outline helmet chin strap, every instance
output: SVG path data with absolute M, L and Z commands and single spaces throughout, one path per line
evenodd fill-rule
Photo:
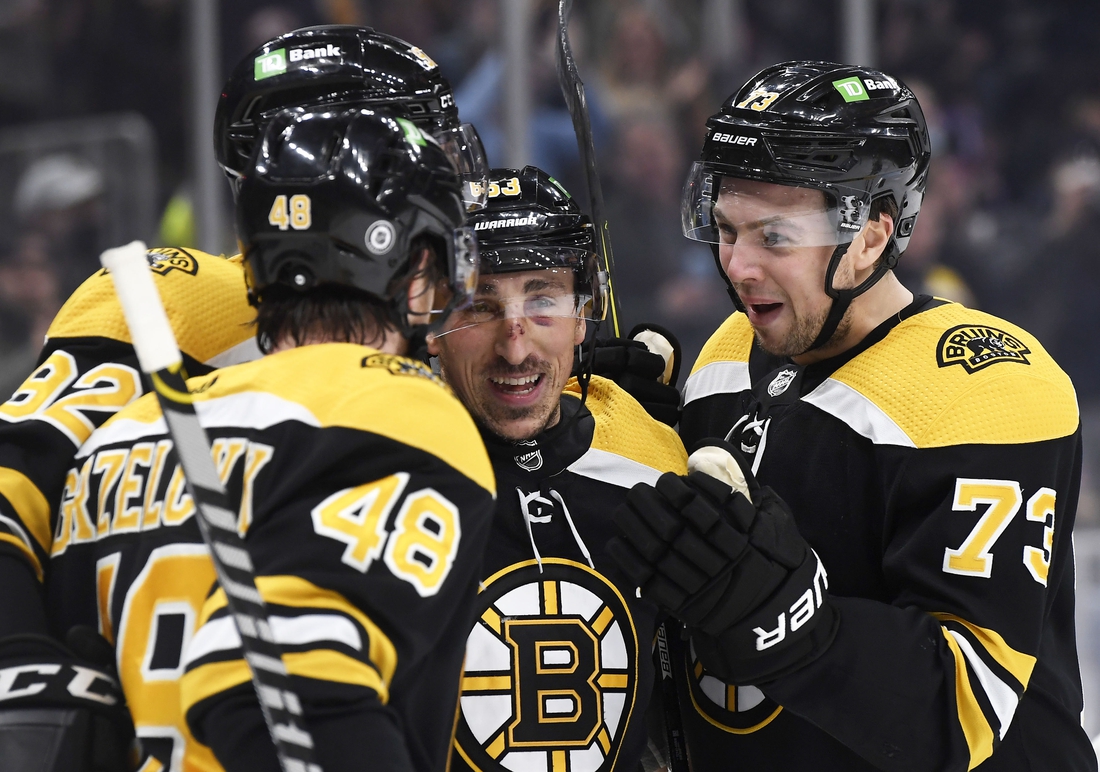
M 813 343 L 801 353 L 812 351 L 826 344 L 832 338 L 851 303 L 854 299 L 868 290 L 884 276 L 897 262 L 895 243 L 892 238 L 883 252 L 878 265 L 869 277 L 857 287 L 849 289 L 838 289 L 833 286 L 833 279 L 843 257 L 846 253 L 850 242 L 837 245 L 830 258 L 825 279 L 825 290 L 828 296 L 833 299 L 830 310 L 822 327 Z M 747 310 L 737 293 L 732 282 L 721 266 L 718 244 L 710 244 L 719 273 L 727 285 L 727 291 L 737 310 L 747 314 Z
M 841 260 L 846 253 L 850 242 L 838 245 L 831 256 L 825 279 L 825 291 L 833 300 L 828 314 L 819 333 L 813 343 L 801 353 L 807 353 L 823 346 L 830 341 L 853 300 L 868 290 L 882 278 L 897 262 L 895 251 L 895 242 L 891 239 L 871 275 L 856 287 L 847 289 L 838 289 L 833 286 L 833 281 Z

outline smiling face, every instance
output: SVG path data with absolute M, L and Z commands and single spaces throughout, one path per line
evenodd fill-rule
M 726 177 L 722 183 L 713 211 L 719 234 L 719 261 L 745 307 L 758 342 L 766 352 L 779 356 L 796 356 L 808 350 L 821 330 L 831 306 L 831 300 L 824 290 L 826 270 L 837 240 L 836 229 L 826 209 L 822 191 Z M 842 260 L 832 284 L 837 287 L 851 287 L 853 278 L 849 260 Z M 846 314 L 833 338 L 844 338 L 850 326 L 850 314 Z
M 440 358 L 444 378 L 477 421 L 497 435 L 514 441 L 532 438 L 559 420 L 561 394 L 572 370 L 574 346 L 583 340 L 586 325 L 577 313 L 573 271 L 555 269 L 482 275 L 472 307 L 454 312 L 441 334 L 429 340 L 429 353 Z

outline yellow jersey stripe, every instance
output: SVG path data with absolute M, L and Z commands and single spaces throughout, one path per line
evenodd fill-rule
M 1036 657 L 1017 651 L 1008 645 L 1000 634 L 993 630 L 981 627 L 955 615 L 942 612 L 933 612 L 932 616 L 942 621 L 952 621 L 965 627 L 979 642 L 996 662 L 1013 675 L 1023 688 L 1027 687 L 1036 662 Z
M 388 702 L 388 683 L 384 683 L 376 669 L 343 653 L 327 649 L 317 649 L 304 652 L 284 652 L 283 659 L 289 673 L 293 675 L 315 679 L 361 686 L 374 690 L 383 704 Z
M 9 502 L 21 521 L 43 550 L 48 553 L 51 548 L 53 539 L 50 521 L 50 507 L 45 497 L 31 480 L 19 471 L 5 467 L 0 467 L 0 492 Z
M 251 674 L 247 663 L 242 659 L 208 663 L 186 672 L 180 680 L 180 691 L 181 707 L 185 713 L 203 700 L 226 691 L 251 680 Z
M 299 577 L 283 575 L 279 576 L 262 576 L 256 578 L 257 587 L 266 603 L 299 608 L 331 609 L 344 614 L 356 620 L 368 634 L 368 657 L 380 673 L 387 692 L 397 665 L 396 647 L 384 632 L 365 614 L 351 604 L 339 593 L 319 587 Z M 224 589 L 218 588 L 205 603 L 199 621 L 200 625 L 205 624 L 213 613 L 227 606 Z
M 623 468 L 636 470 L 638 465 L 656 470 L 658 474 L 671 471 L 677 474 L 686 474 L 687 454 L 679 437 L 673 429 L 651 417 L 639 403 L 611 380 L 594 375 L 591 380 L 585 405 L 594 417 L 595 425 L 590 451 L 606 466 L 608 456 L 614 455 L 624 459 Z M 580 387 L 576 378 L 570 378 L 563 393 L 575 397 L 580 397 Z
M 964 656 L 957 642 L 946 629 L 940 628 L 955 659 L 955 687 L 957 708 L 959 721 L 970 752 L 969 770 L 974 768 L 992 755 L 994 733 L 972 689 Z

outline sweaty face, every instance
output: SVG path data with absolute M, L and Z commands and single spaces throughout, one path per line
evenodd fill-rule
M 440 334 L 429 342 L 429 353 L 440 357 L 444 378 L 477 421 L 497 435 L 512 440 L 529 439 L 555 423 L 560 417 L 560 397 L 572 370 L 574 346 L 583 340 L 585 325 L 577 311 L 571 270 L 540 270 L 482 276 L 471 308 L 454 312 Z
M 823 326 L 832 302 L 824 290 L 826 269 L 837 240 L 836 229 L 826 209 L 825 196 L 821 191 L 726 177 L 722 183 L 713 213 L 719 236 L 719 261 L 745 307 L 759 344 L 769 353 L 780 356 L 798 356 L 812 345 Z M 846 260 L 841 262 L 833 282 L 836 287 L 852 286 L 851 268 Z M 843 336 L 851 323 L 847 314 L 833 337 Z

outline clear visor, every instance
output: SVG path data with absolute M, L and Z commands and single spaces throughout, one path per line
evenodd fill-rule
M 507 320 L 524 320 L 536 326 L 550 326 L 566 320 L 584 319 L 584 306 L 592 299 L 588 295 L 575 293 L 568 288 L 572 285 L 572 269 L 551 269 L 540 276 L 520 281 L 509 281 L 510 273 L 481 276 L 479 285 L 470 302 L 455 309 L 447 319 L 437 337 L 480 325 Z M 546 273 L 558 276 L 560 281 L 548 280 Z M 495 281 L 499 276 L 503 281 Z
M 454 230 L 454 249 L 455 261 L 452 287 L 457 305 L 464 305 L 473 297 L 478 283 L 480 261 L 478 243 L 473 228 L 467 227 L 461 227 Z
M 721 175 L 695 162 L 685 184 L 681 205 L 682 230 L 687 238 L 705 243 L 750 245 L 773 249 L 832 246 L 849 243 L 867 222 L 869 210 L 866 194 L 854 189 L 831 186 L 829 190 L 791 185 L 786 185 Z
M 488 191 L 489 167 L 481 140 L 472 124 L 464 123 L 457 127 L 440 129 L 433 132 L 433 136 L 454 164 L 462 182 L 463 192 L 462 196 L 468 212 L 485 208 Z

